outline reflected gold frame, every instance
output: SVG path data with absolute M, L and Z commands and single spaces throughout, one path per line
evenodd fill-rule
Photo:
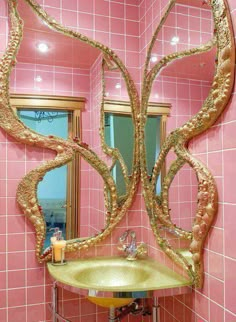
M 153 68 L 149 69 L 150 58 L 157 36 L 175 3 L 175 0 L 170 0 L 166 10 L 152 37 L 147 53 L 143 76 L 141 99 L 139 99 L 138 91 L 124 64 L 110 48 L 79 33 L 64 27 L 51 17 L 33 0 L 25 0 L 39 17 L 45 21 L 50 28 L 63 34 L 75 38 L 101 50 L 105 57 L 109 57 L 112 66 L 119 69 L 126 83 L 134 125 L 134 158 L 132 178 L 130 180 L 128 193 L 124 202 L 119 206 L 116 186 L 107 164 L 100 159 L 85 143 L 80 141 L 76 142 L 53 137 L 46 137 L 38 134 L 26 127 L 16 116 L 10 103 L 9 86 L 9 79 L 10 73 L 15 64 L 17 54 L 22 38 L 23 23 L 18 14 L 16 0 L 8 0 L 11 25 L 8 45 L 0 63 L 0 89 L 1 93 L 0 106 L 0 125 L 8 134 L 21 143 L 51 149 L 57 152 L 57 156 L 31 171 L 23 178 L 18 187 L 17 196 L 19 203 L 25 214 L 34 225 L 36 232 L 36 255 L 40 263 L 51 259 L 51 250 L 42 254 L 42 247 L 45 235 L 45 224 L 37 198 L 37 185 L 47 171 L 65 164 L 72 160 L 78 152 L 103 178 L 109 200 L 109 211 L 107 215 L 107 224 L 100 234 L 83 241 L 67 241 L 66 252 L 85 250 L 95 245 L 107 237 L 127 212 L 131 205 L 134 198 L 141 173 L 141 179 L 146 207 L 152 229 L 157 243 L 167 255 L 185 271 L 196 286 L 201 287 L 203 283 L 203 250 L 205 239 L 217 212 L 217 191 L 214 179 L 208 168 L 196 158 L 191 155 L 188 149 L 188 144 L 191 139 L 201 134 L 212 126 L 218 118 L 228 103 L 232 90 L 234 81 L 235 49 L 233 33 L 229 10 L 226 0 L 209 0 L 212 9 L 215 28 L 213 39 L 204 45 L 181 52 L 173 53 L 162 58 Z M 144 132 L 147 116 L 148 103 L 153 82 L 162 68 L 177 59 L 211 50 L 212 46 L 217 46 L 217 53 L 215 74 L 211 90 L 200 111 L 187 122 L 170 134 L 163 143 L 159 157 L 156 161 L 150 182 L 147 171 Z M 169 212 L 168 201 L 168 194 L 171 183 L 179 170 L 186 162 L 195 172 L 198 179 L 198 207 L 192 231 L 186 231 L 174 225 Z M 193 267 L 182 254 L 171 246 L 167 239 L 163 238 L 160 233 L 160 225 L 167 227 L 169 231 L 180 238 L 189 241 L 193 262 Z M 172 164 L 163 181 L 161 200 L 157 202 L 155 191 L 155 184 L 163 166 L 169 150 L 173 148 L 177 158 Z

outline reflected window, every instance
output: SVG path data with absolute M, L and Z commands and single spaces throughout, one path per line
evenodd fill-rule
M 68 202 L 68 164 L 55 169 L 46 173 L 43 180 L 39 183 L 37 193 L 39 203 L 43 209 L 46 225 L 46 237 L 44 247 L 48 247 L 50 244 L 50 237 L 52 236 L 54 228 L 57 227 L 62 231 L 63 238 L 66 239 L 66 225 L 67 211 L 66 206 Z M 71 112 L 50 110 L 30 110 L 18 109 L 17 112 L 18 116 L 24 124 L 36 132 L 46 136 L 51 135 L 57 136 L 66 139 L 69 137 L 69 121 L 71 116 Z

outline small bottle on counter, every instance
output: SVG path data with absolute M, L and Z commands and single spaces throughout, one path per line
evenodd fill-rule
M 65 260 L 65 254 L 66 241 L 63 239 L 62 234 L 62 230 L 61 232 L 57 226 L 54 230 L 56 230 L 51 238 L 52 254 L 52 263 L 56 265 L 63 265 L 66 263 Z

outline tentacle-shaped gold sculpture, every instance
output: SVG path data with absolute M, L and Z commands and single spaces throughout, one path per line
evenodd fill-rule
M 225 0 L 212 0 L 211 3 L 215 26 L 214 35 L 214 40 L 206 45 L 180 53 L 171 54 L 161 60 L 146 76 L 144 80 L 142 98 L 142 118 L 140 134 L 141 149 L 140 153 L 141 169 L 141 176 L 144 190 L 144 194 L 147 210 L 150 217 L 151 224 L 157 241 L 162 248 L 174 261 L 182 266 L 190 275 L 194 281 L 197 287 L 201 287 L 203 282 L 203 259 L 202 257 L 204 242 L 212 222 L 217 211 L 217 190 L 213 177 L 208 169 L 198 160 L 191 155 L 187 149 L 187 145 L 190 139 L 202 133 L 210 127 L 217 119 L 227 104 L 232 91 L 234 79 L 235 51 L 233 35 L 231 23 L 228 8 Z M 146 118 L 147 105 L 150 94 L 152 83 L 160 69 L 174 59 L 210 50 L 215 43 L 217 46 L 216 70 L 212 88 L 200 111 L 181 127 L 172 132 L 166 140 L 162 147 L 160 154 L 154 166 L 152 177 L 151 184 L 147 178 L 147 173 L 145 160 L 144 129 Z M 192 233 L 187 234 L 174 226 L 171 220 L 168 207 L 168 191 L 175 175 L 184 164 L 188 163 L 196 173 L 199 182 L 198 189 L 198 207 Z M 181 237 L 191 238 L 190 250 L 193 254 L 194 270 L 187 266 L 181 255 L 171 247 L 165 239 L 160 237 L 157 227 L 157 221 L 161 221 L 175 233 Z M 162 192 L 161 204 L 156 202 L 155 193 L 155 183 L 168 153 L 173 147 L 178 159 L 171 166 L 170 171 L 164 180 L 164 184 Z M 171 1 L 166 12 L 161 22 L 165 21 L 166 17 L 173 5 L 173 1 Z M 148 56 L 150 60 L 151 51 L 149 51 Z

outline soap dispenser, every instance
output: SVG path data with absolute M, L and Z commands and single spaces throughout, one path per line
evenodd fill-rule
M 63 238 L 62 235 L 62 231 L 57 227 L 52 229 L 54 230 L 54 232 L 53 236 L 51 238 L 52 256 L 52 263 L 55 265 L 62 265 L 66 264 L 65 257 L 64 252 L 65 254 L 65 250 L 66 242 Z

